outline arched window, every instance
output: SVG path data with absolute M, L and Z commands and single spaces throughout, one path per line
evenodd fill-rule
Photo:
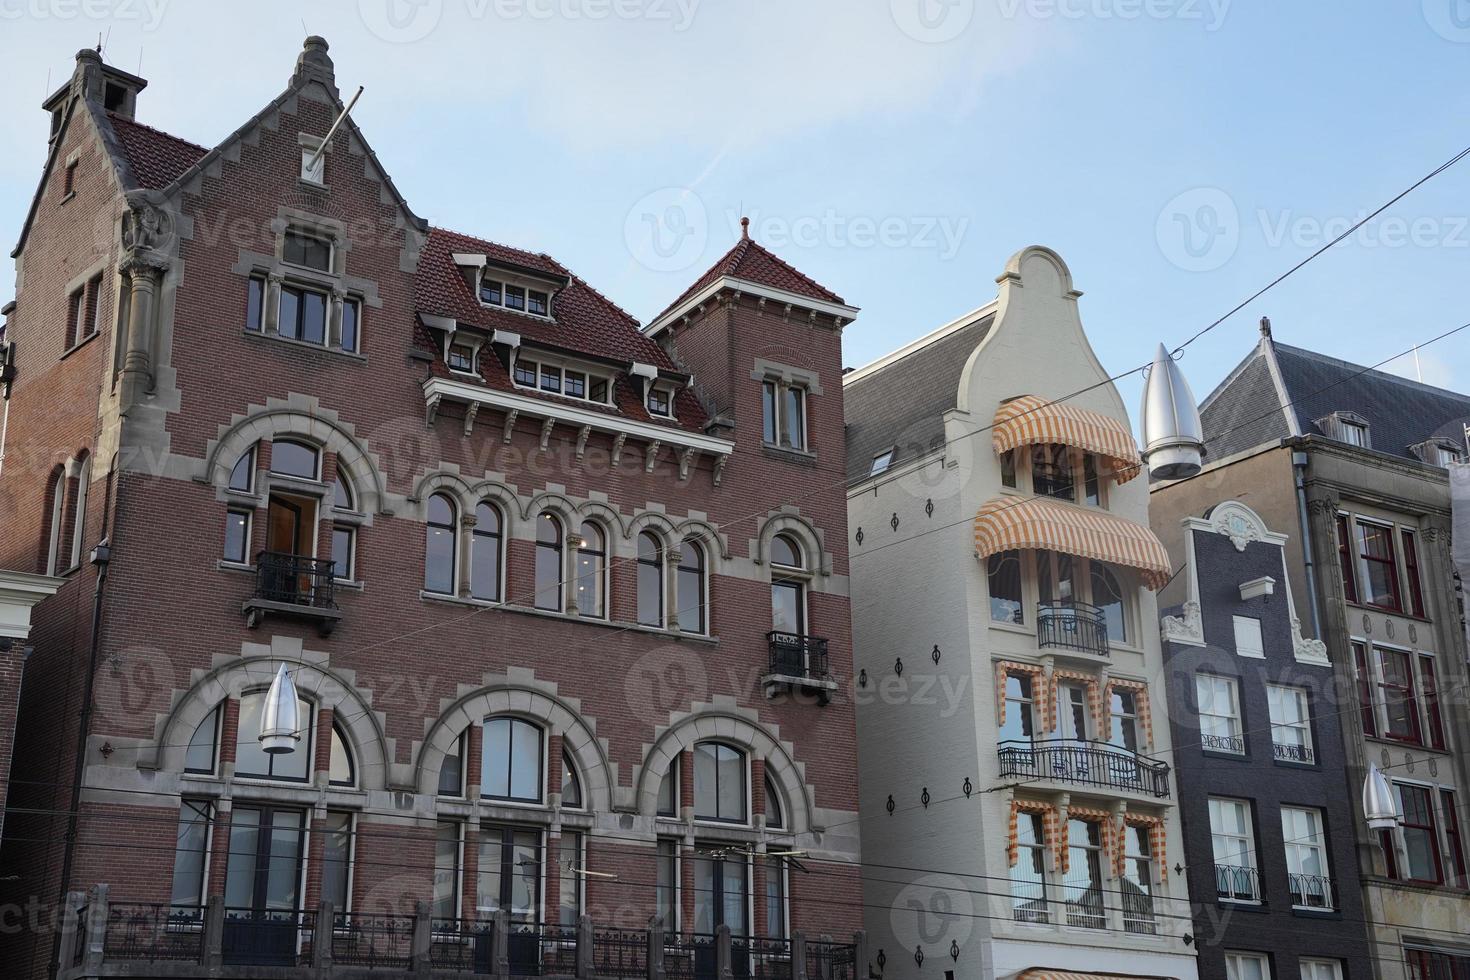
M 250 492 L 253 488 L 253 484 L 255 472 L 255 447 L 253 446 L 243 453 L 231 471 L 228 485 L 229 489 L 244 492 Z
M 270 471 L 274 473 L 314 481 L 320 479 L 320 451 L 314 446 L 295 440 L 278 440 L 272 442 Z
M 778 534 L 771 541 L 770 548 L 772 611 L 772 627 L 774 631 L 800 636 L 806 634 L 806 581 L 804 556 L 800 545 L 790 535 Z
M 542 512 L 537 518 L 537 538 L 535 556 L 535 608 L 559 612 L 563 609 L 562 581 L 563 531 L 561 521 L 551 512 Z
M 676 755 L 670 762 L 661 779 L 656 812 L 660 816 L 674 817 L 678 815 L 680 805 L 678 785 L 679 765 L 680 757 Z
M 1127 628 L 1123 591 L 1115 572 L 1100 562 L 1092 561 L 1090 565 L 1091 591 L 1093 604 L 1097 606 L 1106 625 L 1108 642 L 1127 642 Z
M 78 469 L 76 496 L 72 508 L 72 539 L 70 543 L 70 559 L 68 567 L 75 567 L 81 563 L 91 469 L 90 457 L 84 457 Z
M 333 504 L 334 508 L 345 510 L 354 510 L 355 498 L 350 482 L 340 473 L 334 483 L 333 492 Z
M 658 539 L 652 532 L 644 531 L 637 538 L 637 620 L 641 625 L 664 627 L 664 567 L 662 550 Z
M 425 591 L 452 595 L 455 591 L 456 509 L 449 497 L 443 494 L 435 494 L 429 498 L 427 510 L 427 534 L 425 558 Z
M 782 798 L 769 774 L 764 778 L 764 788 L 766 800 L 766 826 L 771 829 L 785 829 L 784 808 Z
M 695 817 L 699 819 L 742 824 L 747 822 L 747 760 L 744 752 L 727 744 L 716 742 L 704 742 L 696 745 L 694 751 L 694 781 Z
M 476 521 L 472 536 L 471 571 L 471 593 L 474 598 L 489 601 L 498 601 L 501 596 L 500 584 L 502 557 L 502 525 L 500 512 L 495 506 L 487 502 L 481 502 L 476 509 Z
M 311 704 L 303 699 L 298 699 L 298 715 L 303 726 L 293 752 L 276 754 L 266 753 L 260 745 L 261 717 L 267 692 L 263 690 L 241 695 L 236 740 L 236 754 L 235 771 L 237 776 L 298 782 L 309 781 L 314 752 L 313 743 L 314 721 Z
M 691 537 L 682 543 L 677 574 L 677 618 L 680 631 L 703 634 L 708 631 L 706 616 L 706 594 L 705 555 L 702 546 Z
M 214 775 L 216 767 L 220 712 L 217 705 L 199 724 L 190 739 L 185 756 L 185 772 Z
M 464 779 L 464 756 L 466 740 L 463 731 L 445 756 L 441 765 L 437 790 L 438 796 L 461 797 L 465 796 Z
M 481 793 L 486 798 L 518 802 L 541 802 L 543 797 L 543 731 L 533 723 L 518 718 L 502 716 L 486 719 L 483 732 Z
M 64 468 L 57 466 L 53 473 L 49 490 L 49 524 L 45 555 L 45 575 L 54 576 L 58 572 L 60 545 L 64 513 L 65 479 Z
M 570 756 L 564 750 L 562 758 L 562 775 L 561 800 L 563 808 L 581 809 L 585 806 L 580 777 Z
M 606 538 L 599 525 L 591 521 L 586 521 L 581 524 L 577 556 L 575 595 L 578 614 L 601 619 L 605 614 Z
M 339 726 L 334 721 L 331 736 L 329 774 L 330 785 L 343 786 L 351 786 L 355 784 L 355 764 L 348 743 Z

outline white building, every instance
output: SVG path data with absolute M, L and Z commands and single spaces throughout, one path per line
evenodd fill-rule
M 844 378 L 851 482 L 849 504 L 867 920 L 872 951 L 886 978 L 1042 978 L 1062 972 L 1183 978 L 1196 976 L 1186 888 L 1172 868 L 1183 862 L 1154 591 L 1170 578 L 1167 555 L 1148 527 L 1148 489 L 1120 397 L 1085 339 L 1070 271 L 1054 251 L 1031 246 L 1009 259 L 994 301 Z

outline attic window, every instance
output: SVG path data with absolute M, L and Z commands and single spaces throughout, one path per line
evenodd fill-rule
M 1466 458 L 1465 452 L 1456 447 L 1449 445 L 1439 445 L 1434 448 L 1437 465 L 1447 467 L 1453 464 L 1465 462 Z
M 1356 413 L 1345 411 L 1338 411 L 1318 420 L 1315 425 L 1329 438 L 1354 446 L 1371 449 L 1369 421 Z
M 466 373 L 475 373 L 474 365 L 475 353 L 473 348 L 466 344 L 451 344 L 448 350 L 447 361 L 448 366 L 451 370 Z
M 870 472 L 870 476 L 876 476 L 888 470 L 893 460 L 895 453 L 894 448 L 890 448 L 875 455 L 872 461 Z
M 660 387 L 650 387 L 647 399 L 647 407 L 650 414 L 662 417 L 671 417 L 673 413 L 672 406 L 672 392 L 666 388 Z
M 536 361 L 517 355 L 512 374 L 513 383 L 518 387 L 532 389 L 569 398 L 601 404 L 608 404 L 611 385 L 609 378 L 577 368 Z
M 1368 425 L 1358 422 L 1339 418 L 1339 431 L 1342 441 L 1355 446 L 1367 448 L 1368 444 Z
M 124 107 L 127 96 L 127 90 L 122 86 L 112 83 L 107 83 L 105 87 L 104 100 L 104 109 L 109 112 L 118 112 Z
M 546 318 L 550 317 L 550 295 L 548 291 L 524 286 L 493 278 L 487 275 L 482 277 L 479 290 L 479 297 L 482 305 L 504 308 Z
M 287 263 L 323 272 L 330 272 L 332 267 L 333 246 L 330 241 L 295 230 L 290 230 L 285 233 L 282 259 Z

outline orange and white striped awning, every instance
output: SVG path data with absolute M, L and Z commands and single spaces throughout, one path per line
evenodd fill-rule
M 1149 528 L 1101 510 L 1073 505 L 1045 497 L 1002 496 L 992 499 L 980 508 L 975 518 L 974 535 L 977 554 L 982 558 L 1008 550 L 1049 550 L 1132 568 L 1141 572 L 1148 587 L 1158 591 L 1173 577 L 1166 549 Z
M 997 455 L 1024 445 L 1048 444 L 1072 446 L 1101 456 L 1110 464 L 1116 481 L 1123 484 L 1141 472 L 1141 459 L 1132 435 L 1125 424 L 1101 414 L 1061 402 L 1052 402 L 1037 395 L 1024 395 L 1002 403 L 993 418 L 992 441 Z
M 1172 978 L 1163 978 L 1155 976 L 1126 975 L 1107 973 L 1080 972 L 1032 968 L 1023 971 L 1016 976 L 1016 980 L 1172 980 Z

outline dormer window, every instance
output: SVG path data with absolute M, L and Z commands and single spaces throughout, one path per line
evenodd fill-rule
M 494 276 L 487 270 L 480 279 L 479 298 L 482 305 L 502 308 L 546 318 L 551 316 L 549 291 L 511 282 Z
M 282 260 L 288 263 L 321 272 L 330 273 L 332 269 L 333 245 L 328 240 L 295 230 L 288 230 L 284 237 Z
M 895 451 L 892 447 L 875 455 L 872 462 L 870 470 L 870 476 L 876 476 L 886 471 L 891 465 L 894 458 Z
M 1437 465 L 1444 467 L 1465 462 L 1466 454 L 1456 447 L 1442 445 L 1437 447 Z
M 448 348 L 447 365 L 451 370 L 466 373 L 475 373 L 475 353 L 474 348 L 467 344 L 452 343 Z
M 651 387 L 648 392 L 647 403 L 648 412 L 652 415 L 662 417 L 671 417 L 673 413 L 672 404 L 672 393 L 669 389 L 661 387 Z
M 606 405 L 610 403 L 611 379 L 580 368 L 549 362 L 533 360 L 518 353 L 512 372 L 513 381 L 517 387 L 533 389 L 550 394 Z
M 1368 425 L 1354 421 L 1340 420 L 1340 433 L 1343 441 L 1351 445 L 1367 448 L 1368 443 Z
M 1365 448 L 1371 448 L 1369 421 L 1353 412 L 1339 411 L 1317 420 L 1316 424 L 1326 437 L 1354 446 Z

